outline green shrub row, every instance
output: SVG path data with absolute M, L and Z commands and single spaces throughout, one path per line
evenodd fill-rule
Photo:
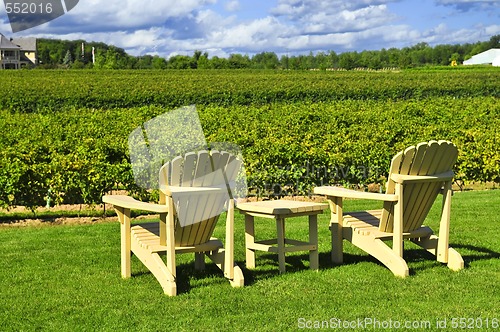
M 167 71 L 93 71 L 89 70 L 19 71 L 0 71 L 0 109 L 28 113 L 42 111 L 59 111 L 68 107 L 101 109 L 142 107 L 146 105 L 154 105 L 169 108 L 169 109 L 191 104 L 228 106 L 239 105 L 264 105 L 269 103 L 324 102 L 335 100 L 406 100 L 448 96 L 459 98 L 486 96 L 500 97 L 499 81 L 500 70 L 493 68 L 489 70 L 450 70 L 444 71 L 362 72 L 240 71 L 199 70 Z
M 198 112 L 208 142 L 228 141 L 238 144 L 243 152 L 251 195 L 276 196 L 295 194 L 307 195 L 313 186 L 338 183 L 346 185 L 364 185 L 384 182 L 392 156 L 398 151 L 418 142 L 434 139 L 449 139 L 458 146 L 460 153 L 456 169 L 457 179 L 467 182 L 475 181 L 500 183 L 500 109 L 497 97 L 474 97 L 466 98 L 436 97 L 427 99 L 395 100 L 343 100 L 320 102 L 272 103 L 264 105 L 235 106 L 199 105 Z M 147 194 L 135 185 L 129 160 L 127 139 L 130 132 L 145 121 L 165 112 L 165 107 L 148 106 L 137 108 L 105 109 L 68 108 L 55 113 L 13 113 L 8 110 L 0 111 L 0 130 L 3 134 L 0 138 L 0 205 L 5 207 L 16 205 L 36 206 L 45 205 L 50 196 L 50 204 L 69 203 L 99 203 L 103 194 L 113 189 L 123 189 L 147 199 Z

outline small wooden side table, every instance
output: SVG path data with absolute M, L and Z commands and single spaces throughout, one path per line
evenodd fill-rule
M 278 253 L 279 269 L 280 273 L 285 273 L 285 253 L 289 252 L 304 251 L 309 251 L 310 265 L 310 269 L 317 270 L 319 265 L 317 215 L 323 212 L 329 206 L 326 204 L 300 201 L 280 200 L 239 203 L 237 206 L 241 213 L 245 215 L 245 233 L 246 263 L 247 269 L 255 268 L 255 250 L 274 252 Z M 285 218 L 308 216 L 309 220 L 309 242 L 306 242 L 285 238 Z M 254 217 L 260 217 L 276 220 L 277 238 L 273 239 L 259 241 L 255 241 Z

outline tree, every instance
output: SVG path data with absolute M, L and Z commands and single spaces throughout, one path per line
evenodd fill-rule
M 118 55 L 117 51 L 113 48 L 109 48 L 106 52 L 105 58 L 104 69 L 117 69 L 119 68 L 118 61 Z
M 63 60 L 63 63 L 64 65 L 69 67 L 73 62 L 73 58 L 71 53 L 68 49 Z
M 500 48 L 500 35 L 495 35 L 491 37 L 488 43 L 488 47 L 491 48 Z
M 225 69 L 229 68 L 229 64 L 227 60 L 227 59 L 216 57 L 218 56 L 215 56 L 210 60 L 212 68 L 217 69 Z
M 40 62 L 43 64 L 48 65 L 52 63 L 50 55 L 50 49 L 48 48 L 43 48 L 43 49 L 40 53 Z
M 290 59 L 288 55 L 282 55 L 280 59 L 280 64 L 283 69 L 289 69 L 289 59 Z
M 85 68 L 85 64 L 81 61 L 82 60 L 76 59 L 71 66 L 72 69 L 81 69 Z
M 172 56 L 168 61 L 168 68 L 171 69 L 187 69 L 196 68 L 196 64 L 192 61 L 195 61 L 191 57 L 184 55 L 175 55 L 177 56 Z
M 278 68 L 279 64 L 279 60 L 277 56 L 274 52 L 263 52 L 255 55 L 252 59 L 253 66 L 258 69 L 274 69 Z
M 234 69 L 238 69 L 249 68 L 251 63 L 251 61 L 247 55 L 244 56 L 240 54 L 231 54 L 228 59 L 229 68 Z
M 134 68 L 139 69 L 148 69 L 152 68 L 152 56 L 150 55 L 145 55 L 138 57 L 136 62 L 134 66 Z M 165 69 L 166 67 L 166 60 L 165 62 Z
M 335 51 L 331 51 L 328 53 L 329 61 L 329 68 L 336 68 L 338 66 L 339 58 Z
M 208 54 L 206 51 L 198 60 L 197 64 L 197 68 L 200 69 L 213 69 L 211 61 L 208 58 Z
M 353 69 L 359 66 L 358 57 L 358 53 L 356 52 L 346 52 L 339 55 L 339 66 L 342 68 L 349 70 Z
M 164 58 L 160 57 L 157 55 L 155 55 L 152 60 L 151 64 L 153 69 L 166 69 L 167 67 L 167 62 Z
M 101 50 L 97 50 L 96 52 L 95 50 L 95 57 L 94 68 L 97 69 L 103 69 L 106 62 L 106 55 Z

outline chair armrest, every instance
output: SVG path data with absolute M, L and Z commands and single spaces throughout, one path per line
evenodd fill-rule
M 454 171 L 449 171 L 433 175 L 411 175 L 395 174 L 391 174 L 390 177 L 393 181 L 397 183 L 418 182 L 433 182 L 448 181 L 452 179 L 454 175 Z
M 128 209 L 133 209 L 146 211 L 150 212 L 161 213 L 168 213 L 168 207 L 165 205 L 150 203 L 139 201 L 130 196 L 124 195 L 106 195 L 101 199 L 105 203 L 111 204 L 114 206 L 123 208 Z
M 319 187 L 315 187 L 313 193 L 328 196 L 348 198 L 367 199 L 371 200 L 388 201 L 398 201 L 398 195 L 389 194 L 385 194 L 366 192 L 362 192 L 344 188 L 340 187 L 328 186 L 323 186 Z
M 188 195 L 186 196 L 199 195 L 208 194 L 227 193 L 228 191 L 226 186 L 222 187 L 190 187 L 168 186 L 161 186 L 160 189 L 164 194 L 168 196 L 177 195 Z

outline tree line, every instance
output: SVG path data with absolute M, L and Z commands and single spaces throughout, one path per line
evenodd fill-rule
M 399 49 L 392 48 L 373 51 L 369 50 L 338 53 L 334 51 L 311 53 L 304 55 L 283 55 L 279 56 L 273 52 L 262 52 L 252 56 L 239 54 L 231 54 L 226 58 L 215 56 L 210 57 L 208 53 L 198 50 L 194 51 L 192 56 L 186 55 L 175 55 L 167 59 L 156 55 L 131 56 L 122 49 L 114 46 L 95 42 L 88 43 L 82 40 L 70 41 L 47 39 L 38 39 L 38 46 L 40 68 L 64 68 L 129 69 L 272 69 L 313 70 L 342 69 L 349 70 L 357 68 L 379 69 L 386 68 L 409 68 L 423 66 L 445 66 L 454 63 L 460 64 L 474 55 L 493 48 L 500 48 L 500 35 L 495 35 L 488 41 L 453 45 L 447 44 L 432 46 L 423 42 L 412 46 Z

